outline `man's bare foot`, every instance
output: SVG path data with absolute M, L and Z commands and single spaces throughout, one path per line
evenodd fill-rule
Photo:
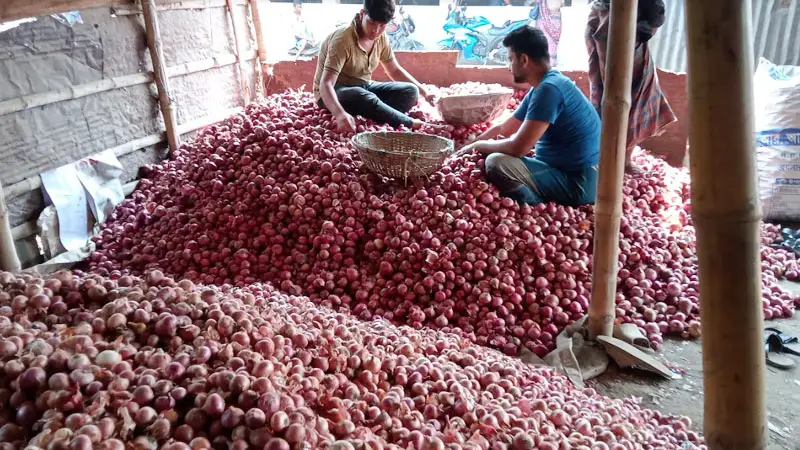
M 629 174 L 630 175 L 640 175 L 644 172 L 643 171 L 640 167 L 632 162 L 626 162 L 625 169 L 625 173 Z

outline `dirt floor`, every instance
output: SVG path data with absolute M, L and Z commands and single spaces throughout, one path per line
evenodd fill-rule
M 634 396 L 640 398 L 643 406 L 667 413 L 691 417 L 695 429 L 702 430 L 703 422 L 703 389 L 701 341 L 667 340 L 660 352 L 661 358 L 686 371 L 680 379 L 668 381 L 639 372 L 620 371 L 614 366 L 601 376 L 594 380 L 590 380 L 587 385 L 608 396 L 618 398 Z M 768 450 L 800 450 L 800 358 L 797 358 L 798 368 L 784 372 L 767 366 L 766 381 L 768 429 Z M 794 336 L 800 336 L 800 318 L 796 316 L 792 319 L 768 321 L 767 326 L 773 327 Z M 786 287 L 800 294 L 800 284 L 789 283 Z

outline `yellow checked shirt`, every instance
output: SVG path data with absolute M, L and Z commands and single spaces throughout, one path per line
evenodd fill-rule
M 323 41 L 320 48 L 314 82 L 314 93 L 316 101 L 320 100 L 319 85 L 324 71 L 332 72 L 338 75 L 336 86 L 357 86 L 368 84 L 371 80 L 371 76 L 379 63 L 391 61 L 394 55 L 385 33 L 381 34 L 374 44 L 372 51 L 368 53 L 358 45 L 358 36 L 356 31 L 358 16 L 356 16 L 349 26 L 336 30 Z

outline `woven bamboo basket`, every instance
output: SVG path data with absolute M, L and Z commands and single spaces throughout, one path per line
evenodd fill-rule
M 374 173 L 387 177 L 406 180 L 410 178 L 426 177 L 442 167 L 445 160 L 454 150 L 453 141 L 438 136 L 418 133 L 404 132 L 382 132 L 366 132 L 360 133 L 353 137 L 352 142 L 365 166 Z
M 513 90 L 504 87 L 504 89 L 489 93 L 468 95 L 456 95 L 441 97 L 437 102 L 437 107 L 444 121 L 450 124 L 457 125 L 469 125 L 477 123 L 492 121 L 497 118 L 503 113 L 507 106 L 509 101 L 513 95 Z

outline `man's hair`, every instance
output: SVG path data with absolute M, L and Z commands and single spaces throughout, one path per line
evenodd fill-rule
M 293 0 L 293 5 L 296 6 L 302 6 L 302 0 Z
M 550 58 L 547 39 L 542 30 L 531 26 L 525 26 L 516 29 L 507 34 L 503 40 L 503 45 L 515 53 L 527 55 L 532 61 L 545 61 L 549 62 Z
M 389 23 L 394 18 L 395 10 L 395 4 L 394 0 L 364 0 L 364 9 L 367 15 L 371 20 L 382 23 Z

